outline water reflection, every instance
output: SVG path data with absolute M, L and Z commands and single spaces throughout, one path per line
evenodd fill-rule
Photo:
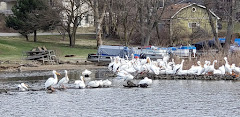
M 200 116 L 198 117 L 207 116 L 239 116 L 240 112 L 240 92 L 239 94 L 240 86 L 239 88 L 240 82 L 224 81 L 212 81 L 190 80 L 154 80 L 152 86 L 148 88 L 124 88 L 121 81 L 112 78 L 109 80 L 113 81 L 113 87 L 109 88 L 83 89 L 68 89 L 64 91 L 59 91 L 49 94 L 44 91 L 14 92 L 0 94 L 0 102 L 1 108 L 0 110 L 1 116 L 37 116 L 41 117 L 52 116 L 82 116 L 86 117 L 101 116 L 138 116 L 142 117 L 151 116 Z M 33 77 L 34 76 L 25 77 L 5 78 L 1 79 L 0 84 L 1 87 L 8 87 L 10 88 L 15 87 L 16 83 L 25 82 L 31 85 L 32 88 L 39 87 L 43 87 L 45 81 L 51 74 L 46 73 L 46 75 Z M 92 69 L 93 73 L 88 80 L 97 79 L 105 79 L 110 73 L 106 70 L 97 70 Z M 81 72 L 82 71 L 75 70 L 69 71 L 69 75 L 71 82 L 67 85 L 70 86 L 73 81 L 80 78 Z M 63 74 L 63 70 L 59 72 Z

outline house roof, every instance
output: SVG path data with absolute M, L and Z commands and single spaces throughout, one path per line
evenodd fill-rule
M 180 4 L 175 4 L 168 6 L 165 8 L 163 13 L 161 19 L 171 19 L 172 16 L 180 10 L 180 9 L 185 7 L 189 5 L 190 4 L 184 3 Z
M 169 20 L 175 17 L 178 13 L 184 9 L 189 7 L 193 5 L 195 5 L 202 8 L 206 9 L 206 7 L 201 5 L 199 5 L 195 3 L 191 4 L 187 3 L 184 3 L 180 4 L 174 4 L 169 6 L 165 8 L 163 13 L 161 19 L 165 20 Z M 216 17 L 218 18 L 216 19 L 220 19 L 219 17 L 210 10 L 211 13 Z

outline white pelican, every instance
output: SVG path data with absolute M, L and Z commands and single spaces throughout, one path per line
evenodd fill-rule
M 197 75 L 201 75 L 204 74 L 205 70 L 206 70 L 210 63 L 210 61 L 205 61 L 205 65 L 204 63 L 203 67 L 199 68 L 198 71 Z
M 212 64 L 213 65 L 210 65 L 210 61 L 206 61 L 208 62 L 207 66 L 206 66 L 204 71 L 203 74 L 208 74 L 214 72 L 215 69 L 214 66 L 217 62 L 217 60 L 214 60 Z M 215 70 L 215 72 L 216 72 L 216 71 Z
M 83 77 L 84 76 L 80 76 L 80 80 L 76 80 L 75 83 L 74 83 L 76 88 L 82 89 L 86 87 Z
M 232 69 L 234 72 L 239 74 L 240 72 L 240 68 L 238 66 L 237 68 L 235 64 L 232 64 Z
M 152 79 L 150 79 L 147 77 L 143 78 L 145 79 L 140 80 L 140 82 L 138 83 L 140 86 L 141 87 L 146 87 L 152 84 Z
M 108 66 L 108 69 L 111 71 L 113 71 L 113 65 L 115 64 L 116 58 L 114 57 L 115 58 L 110 57 L 111 61 Z
M 24 83 L 22 83 L 17 86 L 17 87 L 19 91 L 24 91 L 28 90 L 28 85 Z
M 112 68 L 114 69 L 112 70 L 115 74 L 118 70 L 119 72 L 119 68 L 121 65 L 120 61 L 121 62 L 120 60 L 122 60 L 118 57 L 115 58 L 115 63 L 114 63 Z
M 188 74 L 197 74 L 199 69 L 203 68 L 201 66 L 201 62 L 199 61 L 197 61 L 197 65 L 199 66 L 194 66 L 193 64 L 189 70 L 188 69 Z
M 204 68 L 203 66 L 204 70 L 202 74 L 206 74 L 208 72 L 210 64 L 210 61 L 205 61 Z
M 68 73 L 67 75 L 67 70 L 64 70 L 65 74 L 65 78 L 64 76 L 58 83 L 58 86 L 65 89 L 66 87 L 63 85 L 69 82 Z
M 151 61 L 149 57 L 147 60 L 148 60 L 146 65 L 147 69 L 147 71 L 151 72 L 149 73 L 155 73 L 153 74 L 159 75 L 160 71 L 160 69 L 161 68 L 157 67 L 157 61 L 156 63 Z
M 100 86 L 99 81 L 93 80 L 95 81 L 92 81 L 88 82 L 87 86 L 93 88 L 98 88 Z
M 214 69 L 213 74 L 224 75 L 225 73 L 225 68 L 223 64 L 222 66 L 217 69 L 218 70 Z
M 99 87 L 103 87 L 103 81 L 101 80 L 97 81 L 99 82 Z
M 45 89 L 49 89 L 50 87 L 50 90 L 54 91 L 54 88 L 53 90 L 52 86 L 57 84 L 58 80 L 57 75 L 61 75 L 59 73 L 54 70 L 52 72 L 54 76 L 55 77 L 52 77 L 48 78 L 48 79 L 45 83 Z
M 235 64 L 232 64 L 232 71 L 235 73 L 231 74 L 237 77 L 239 77 L 240 69 L 240 68 L 235 66 Z M 238 74 L 235 74 L 236 73 Z
M 134 78 L 131 74 L 123 70 L 124 71 L 120 71 L 117 73 L 117 77 L 116 78 L 118 79 L 131 80 Z
M 181 64 L 178 64 L 174 66 L 173 70 L 176 74 L 180 69 L 181 71 L 183 66 L 184 60 L 184 59 L 182 59 Z
M 112 82 L 107 79 L 105 80 L 103 80 L 103 87 L 110 87 L 112 84 Z
M 224 57 L 225 63 L 225 72 L 231 74 L 232 74 L 232 70 L 230 65 L 229 64 L 227 60 L 227 57 Z
M 84 77 L 89 77 L 89 76 L 92 72 L 86 69 L 82 72 L 82 75 L 86 76 Z
M 211 64 L 208 72 L 208 73 L 211 72 L 213 72 L 215 70 L 214 66 L 217 62 L 217 60 L 214 60 L 212 64 L 212 66 Z
M 166 61 L 167 65 L 168 70 L 169 68 L 172 69 L 173 69 L 173 68 L 175 65 L 174 59 L 172 59 L 172 62 L 168 62 L 168 64 Z

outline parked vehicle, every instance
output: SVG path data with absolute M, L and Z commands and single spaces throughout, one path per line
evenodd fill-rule
M 176 55 L 182 57 L 187 57 L 192 56 L 190 57 L 195 57 L 196 51 L 196 47 L 192 46 L 188 46 L 172 47 L 164 48 L 166 47 L 157 47 L 153 46 L 141 47 L 133 47 L 119 46 L 101 45 L 100 47 L 99 45 L 98 52 L 95 54 L 89 54 L 87 60 L 93 62 L 109 62 L 111 61 L 110 57 L 113 57 L 118 56 L 122 58 L 129 59 L 131 59 L 131 54 L 135 55 L 134 56 L 134 58 L 144 58 L 148 57 L 152 59 L 153 60 L 161 59 L 165 56 Z

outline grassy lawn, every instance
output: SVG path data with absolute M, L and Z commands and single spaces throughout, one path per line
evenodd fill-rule
M 67 59 L 67 58 L 63 56 L 68 55 L 72 55 L 70 54 L 77 55 L 73 58 L 86 58 L 89 53 L 96 53 L 97 51 L 96 44 L 95 35 L 77 35 L 76 42 L 76 46 L 72 48 L 70 47 L 69 46 L 69 41 L 67 37 L 64 41 L 61 36 L 57 36 L 53 35 L 55 36 L 37 36 L 38 42 L 32 42 L 33 38 L 34 37 L 30 36 L 30 40 L 29 42 L 24 39 L 26 38 L 20 37 L 0 37 L 0 60 L 14 60 L 19 61 L 17 60 L 22 60 L 22 52 L 27 51 L 29 51 L 39 46 L 41 47 L 44 46 L 49 50 L 54 50 L 58 58 L 63 59 Z

